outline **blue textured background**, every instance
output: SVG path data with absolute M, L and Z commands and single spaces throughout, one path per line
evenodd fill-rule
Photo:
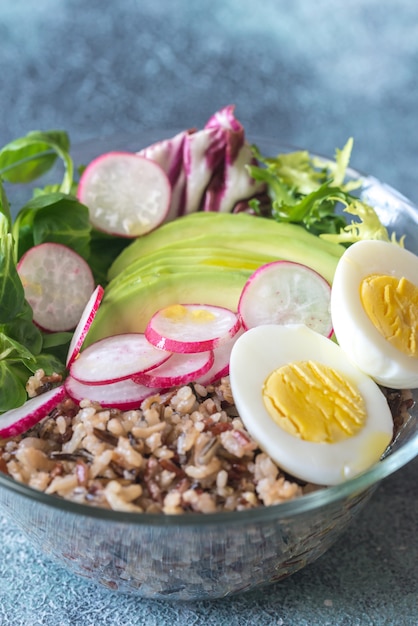
M 235 102 L 237 115 L 251 135 L 267 135 L 284 142 L 330 155 L 351 136 L 355 137 L 352 165 L 381 178 L 418 203 L 418 142 L 416 121 L 418 100 L 418 3 L 402 0 L 351 0 L 345 3 L 328 0 L 210 0 L 121 0 L 117 3 L 98 0 L 0 0 L 0 144 L 34 129 L 65 128 L 74 143 L 121 133 L 140 138 L 143 130 L 201 126 L 218 107 Z M 35 551 L 10 521 L 0 518 L 0 621 L 1 625 L 96 626 L 223 624 L 364 626 L 382 624 L 416 626 L 418 619 L 417 461 L 384 482 L 365 511 L 345 535 L 322 559 L 289 579 L 262 591 L 222 601 L 173 605 L 118 596 L 73 577 Z
M 268 134 L 292 144 L 331 154 L 351 136 L 355 138 L 354 164 L 398 187 L 405 194 L 418 202 L 416 119 L 418 100 L 418 4 L 410 1 L 354 0 L 340 4 L 327 0 L 260 0 L 216 0 L 196 2 L 184 0 L 121 0 L 118 4 L 101 0 L 37 0 L 36 4 L 21 0 L 2 0 L 0 11 L 1 106 L 0 139 L 2 143 L 36 128 L 67 128 L 74 142 L 117 132 L 139 133 L 142 128 L 201 126 L 215 109 L 229 103 L 237 103 L 237 115 L 253 134 Z

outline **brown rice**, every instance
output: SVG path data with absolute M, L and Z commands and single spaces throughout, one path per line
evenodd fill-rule
M 232 397 L 229 378 L 225 377 L 215 384 L 205 387 L 196 383 L 180 387 L 164 394 L 157 394 L 144 401 L 138 410 L 121 411 L 116 409 L 106 409 L 86 400 L 79 405 L 67 399 L 46 418 L 22 436 L 0 441 L 0 470 L 17 480 L 34 488 L 75 502 L 127 512 L 181 514 L 191 511 L 205 513 L 220 511 L 235 511 L 284 502 L 319 488 L 315 485 L 302 483 L 284 474 L 268 455 L 259 449 L 238 416 Z M 410 393 L 385 390 L 394 417 L 395 431 L 400 428 L 412 403 Z M 28 382 L 28 393 L 32 396 L 57 383 L 57 377 L 47 377 L 40 369 Z

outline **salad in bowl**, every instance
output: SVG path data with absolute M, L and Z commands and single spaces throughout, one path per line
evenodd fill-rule
M 188 129 L 133 151 L 108 148 L 75 169 L 66 132 L 32 132 L 0 150 L 2 186 L 0 221 L 1 230 L 0 481 L 3 504 L 27 533 L 75 570 L 113 588 L 154 597 L 187 598 L 213 597 L 277 580 L 292 573 L 324 552 L 369 497 L 380 480 L 416 456 L 418 449 L 414 391 L 418 386 L 417 333 L 418 289 L 416 282 L 418 259 L 405 231 L 406 218 L 416 224 L 415 207 L 388 189 L 383 204 L 374 200 L 381 183 L 350 169 L 352 139 L 331 160 L 299 150 L 274 151 L 272 141 L 249 141 L 231 105 L 213 114 L 203 129 Z M 61 180 L 37 189 L 13 219 L 6 191 L 14 184 L 32 183 L 54 166 L 59 158 L 65 169 Z M 391 220 L 382 219 L 388 203 L 394 207 Z M 59 521 L 62 530 L 53 538 L 52 527 Z M 36 508 L 37 525 L 29 522 Z

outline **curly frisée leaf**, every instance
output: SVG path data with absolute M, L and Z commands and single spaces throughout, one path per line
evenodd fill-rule
M 312 164 L 316 167 L 321 168 L 328 171 L 331 176 L 330 181 L 332 186 L 340 187 L 346 191 L 350 191 L 359 188 L 361 185 L 361 179 L 354 180 L 346 182 L 345 180 L 351 156 L 353 145 L 353 138 L 349 138 L 345 145 L 342 149 L 336 149 L 335 154 L 335 161 L 326 160 L 319 157 L 312 157 Z
M 359 200 L 355 200 L 346 206 L 344 212 L 358 217 L 362 221 L 353 221 L 340 230 L 339 234 L 324 233 L 319 236 L 325 240 L 337 243 L 352 243 L 362 240 L 378 240 L 391 242 L 403 247 L 405 236 L 402 236 L 398 242 L 395 232 L 390 237 L 386 228 L 381 222 L 375 210 L 369 205 Z
M 248 166 L 249 173 L 256 180 L 266 183 L 271 204 L 268 215 L 278 221 L 290 222 L 299 224 L 315 235 L 326 232 L 337 233 L 346 225 L 346 220 L 336 212 L 339 201 L 348 204 L 354 199 L 350 194 L 350 190 L 360 185 L 360 180 L 348 184 L 344 182 L 352 148 L 352 140 L 349 140 L 342 150 L 336 152 L 335 162 L 313 157 L 306 151 L 298 151 L 280 154 L 275 157 L 263 157 L 257 148 L 253 147 L 254 155 L 260 165 Z M 258 213 L 262 212 L 260 199 L 250 199 L 250 207 Z
M 278 154 L 276 157 L 263 157 L 257 147 L 253 145 L 253 152 L 258 162 L 264 164 L 265 168 L 260 168 L 264 171 L 259 172 L 257 166 L 250 166 L 249 169 L 252 175 L 261 176 L 266 175 L 266 171 L 270 174 L 269 179 L 275 179 L 287 200 L 284 202 L 290 204 L 294 199 L 294 192 L 305 195 L 317 189 L 324 180 L 324 167 L 321 163 L 321 170 L 318 170 L 313 167 L 313 162 L 308 151 L 301 150 Z

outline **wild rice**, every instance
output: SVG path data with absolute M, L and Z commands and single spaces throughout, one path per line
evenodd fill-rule
M 123 411 L 103 408 L 85 400 L 79 406 L 67 399 L 45 419 L 23 435 L 12 439 L 0 441 L 0 471 L 7 473 L 16 480 L 48 493 L 77 502 L 110 509 L 131 512 L 182 514 L 191 511 L 203 513 L 240 510 L 285 502 L 320 487 L 302 483 L 284 474 L 268 455 L 259 449 L 238 416 L 233 401 L 228 377 L 206 387 L 199 384 L 180 387 L 165 394 L 157 394 L 144 401 L 138 410 Z M 387 395 L 394 417 L 395 428 L 399 429 L 411 404 L 410 394 L 387 390 Z M 40 370 L 28 382 L 28 392 L 32 395 L 57 383 L 56 377 L 46 377 Z

